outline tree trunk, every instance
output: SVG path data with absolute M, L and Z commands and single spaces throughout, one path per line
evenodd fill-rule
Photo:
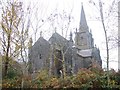
M 108 40 L 106 28 L 104 22 L 103 12 L 103 8 L 101 0 L 99 0 L 100 13 L 101 19 L 102 24 L 105 35 L 106 48 L 107 56 L 107 80 L 108 82 L 107 83 L 109 88 L 109 51 Z
M 4 76 L 7 76 L 8 69 L 9 59 L 9 55 L 10 43 L 10 33 L 8 36 L 8 40 L 7 44 L 8 42 L 7 49 L 5 60 L 5 67 Z
M 65 56 L 63 52 L 62 53 L 62 58 L 63 70 L 63 77 L 64 79 L 66 75 L 66 71 L 65 62 Z

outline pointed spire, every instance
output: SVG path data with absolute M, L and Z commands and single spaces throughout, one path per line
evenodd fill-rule
M 98 47 L 96 45 L 95 43 L 95 47 Z
M 98 51 L 100 54 L 100 50 L 98 46 Z
M 90 28 L 90 32 L 92 35 L 92 30 Z
M 75 32 L 77 33 L 78 29 L 77 31 L 77 27 Z
M 83 3 L 81 3 L 82 7 L 81 5 L 81 13 L 80 22 L 80 26 L 79 30 L 81 31 L 82 30 L 87 30 L 88 28 L 88 27 L 85 15 L 83 7 Z
M 57 29 L 55 26 L 55 34 Z
M 70 41 L 73 42 L 72 36 L 72 32 L 70 32 Z
M 90 28 L 90 31 L 89 31 L 92 37 L 92 30 Z

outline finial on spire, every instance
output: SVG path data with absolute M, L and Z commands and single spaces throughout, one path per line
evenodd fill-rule
M 82 7 L 83 6 L 83 2 L 81 2 Z
M 42 31 L 40 31 L 40 37 L 42 37 Z
M 55 32 L 56 34 L 56 29 L 57 29 L 55 26 Z
M 92 35 L 92 30 L 90 28 L 90 32 Z
M 95 47 L 98 47 L 96 45 L 95 43 Z
M 76 31 L 77 33 L 77 29 L 76 27 Z
M 70 30 L 70 35 L 72 38 L 72 32 Z
M 70 30 L 70 41 L 72 41 L 73 43 L 72 36 L 72 32 Z

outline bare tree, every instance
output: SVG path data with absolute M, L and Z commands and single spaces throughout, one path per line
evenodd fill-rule
M 107 57 L 107 70 L 108 76 L 107 74 L 108 85 L 109 87 L 109 51 L 108 42 L 108 38 L 106 29 L 104 21 L 103 12 L 103 8 L 101 0 L 99 0 L 100 13 L 101 20 L 103 27 L 103 28 L 105 35 L 106 45 Z
M 29 35 L 30 19 L 30 12 L 29 5 L 26 9 L 23 4 L 25 3 L 23 3 L 18 1 L 14 1 L 12 2 L 6 2 L 7 6 L 3 7 L 2 12 L 2 20 L 1 24 L 2 28 L 2 37 L 0 37 L 2 42 L 3 54 L 5 57 L 5 70 L 4 75 L 7 76 L 8 66 L 9 68 L 10 63 L 9 63 L 11 59 L 9 58 L 15 58 L 13 59 L 18 61 L 16 62 L 23 62 L 19 64 L 21 68 L 19 69 L 22 73 L 22 79 L 21 86 L 23 89 L 24 83 L 24 77 L 27 73 L 28 63 L 27 64 L 28 56 L 28 50 L 29 44 L 28 46 L 29 39 Z M 14 67 L 13 67 L 14 69 L 16 68 Z
M 42 8 L 40 3 L 43 3 L 41 2 L 35 2 L 37 3 L 33 3 L 33 7 L 30 8 L 32 9 L 30 9 L 33 14 L 31 16 L 30 25 L 34 34 L 33 33 L 34 37 L 33 35 L 34 41 L 35 43 L 38 35 L 36 34 L 39 33 L 42 31 L 41 29 L 44 25 L 46 22 L 47 21 L 42 18 L 42 13 L 44 12 L 41 12 L 43 8 Z M 33 21 L 34 21 L 34 22 L 33 23 Z
M 11 57 L 15 57 L 18 56 L 18 53 L 14 53 L 16 52 L 20 49 L 15 49 L 16 45 L 15 46 L 15 42 L 19 40 L 19 38 L 17 36 L 18 32 L 19 33 L 18 29 L 18 25 L 20 24 L 21 17 L 20 19 L 19 12 L 21 8 L 21 3 L 13 2 L 7 2 L 7 5 L 9 6 L 2 7 L 2 20 L 1 24 L 2 30 L 2 35 L 1 39 L 2 43 L 3 53 L 5 57 L 5 67 L 3 68 L 5 68 L 4 72 L 5 70 L 4 74 L 6 77 L 9 63 Z
M 61 41 L 56 41 L 58 42 L 54 44 L 56 45 L 53 45 L 54 50 L 53 50 L 54 52 L 56 48 L 58 48 L 60 50 L 62 58 L 60 59 L 61 58 L 57 58 L 58 61 L 62 62 L 62 76 L 65 77 L 66 75 L 66 62 L 65 58 L 66 54 L 68 51 L 68 49 L 71 47 L 66 47 L 68 43 L 66 39 L 67 37 L 68 31 L 70 28 L 71 21 L 73 18 L 71 15 L 72 11 L 71 9 L 71 12 L 69 14 L 64 11 L 63 11 L 62 15 L 61 13 L 57 13 L 57 11 L 54 12 L 56 13 L 52 13 L 48 19 L 50 22 L 50 24 L 54 30 L 54 32 L 56 32 L 58 28 L 59 31 L 60 29 L 63 37 L 64 37 L 61 43 Z M 54 57 L 56 57 L 58 56 L 54 53 Z M 56 60 L 55 58 L 54 60 Z
M 100 17 L 103 28 L 105 36 L 106 52 L 107 59 L 106 57 L 107 65 L 107 75 L 108 87 L 109 85 L 109 78 L 110 80 L 109 75 L 109 61 L 110 63 L 109 59 L 110 61 L 109 56 L 110 58 L 109 54 L 110 46 L 109 48 L 109 43 L 111 39 L 110 40 L 110 36 L 108 36 L 108 27 L 106 22 L 105 21 L 109 16 L 110 18 L 111 13 L 113 13 L 113 8 L 115 4 L 115 0 L 112 1 L 112 5 L 110 6 L 106 17 L 105 15 L 103 5 L 104 3 L 100 0 L 99 1 L 99 9 L 98 9 L 100 13 Z M 97 7 L 96 5 L 98 5 L 92 0 L 88 1 L 93 4 L 93 5 Z M 109 29 L 110 29 L 110 28 L 109 27 Z
M 28 53 L 29 43 L 28 45 L 29 41 L 29 38 L 30 40 L 29 35 L 30 21 L 30 16 L 31 16 L 30 12 L 30 8 L 29 7 L 31 6 L 28 6 L 27 9 L 27 11 L 23 10 L 26 9 L 22 7 L 21 12 L 21 23 L 20 27 L 22 28 L 19 28 L 20 34 L 19 33 L 20 42 L 18 42 L 20 46 L 20 59 L 22 62 L 21 69 L 23 77 L 22 80 L 21 86 L 23 89 L 24 85 L 24 76 L 26 76 L 28 72 L 27 73 L 28 69 Z

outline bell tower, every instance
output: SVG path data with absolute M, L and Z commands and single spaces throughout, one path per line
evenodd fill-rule
M 79 30 L 76 30 L 75 40 L 75 44 L 77 48 L 82 49 L 89 49 L 93 47 L 94 45 L 92 35 L 90 31 L 89 33 L 89 30 L 86 19 L 84 10 L 83 5 L 83 3 L 81 7 L 81 12 L 80 21 Z

